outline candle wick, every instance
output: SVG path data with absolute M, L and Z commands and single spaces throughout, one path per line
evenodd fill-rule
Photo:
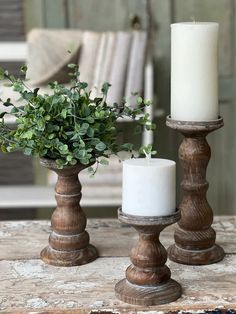
M 196 23 L 195 17 L 193 16 L 192 15 L 191 19 L 193 23 Z

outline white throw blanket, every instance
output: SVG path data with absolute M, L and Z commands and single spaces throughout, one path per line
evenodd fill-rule
M 96 97 L 101 95 L 101 89 L 104 82 L 108 82 L 112 85 L 109 91 L 107 99 L 109 103 L 120 102 L 124 96 L 131 106 L 135 106 L 136 98 L 132 93 L 143 94 L 143 78 L 147 39 L 146 32 L 140 31 L 100 32 L 73 30 L 39 30 L 37 29 L 30 32 L 28 36 L 29 57 L 27 61 L 28 69 L 28 76 L 33 86 L 45 85 L 50 81 L 56 80 L 60 82 L 64 82 L 69 80 L 66 69 L 67 63 L 74 63 L 79 62 L 80 80 L 88 83 L 89 89 L 92 89 L 92 97 Z M 72 49 L 72 53 L 68 53 L 68 49 Z

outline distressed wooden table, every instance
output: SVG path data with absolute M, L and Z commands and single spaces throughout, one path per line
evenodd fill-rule
M 96 261 L 84 266 L 68 268 L 62 268 L 46 265 L 39 259 L 39 252 L 47 243 L 50 227 L 48 221 L 32 221 L 0 222 L 0 313 L 85 313 L 149 313 L 147 314 L 174 312 L 191 312 L 201 313 L 207 310 L 221 309 L 216 313 L 223 313 L 230 309 L 236 310 L 236 216 L 216 217 L 214 227 L 217 232 L 217 241 L 224 249 L 226 253 L 225 259 L 220 263 L 207 266 L 185 266 L 167 262 L 172 271 L 172 277 L 181 283 L 183 288 L 183 296 L 176 302 L 162 306 L 146 307 L 128 305 L 117 300 L 114 294 L 114 286 L 117 281 L 124 277 L 124 271 L 130 262 L 128 256 L 130 248 L 137 239 L 137 232 L 125 225 L 121 225 L 117 220 L 105 219 L 96 219 L 88 221 L 88 230 L 91 236 L 91 243 L 95 244 L 99 250 L 100 256 Z M 167 246 L 173 243 L 173 225 L 162 232 L 162 243 Z

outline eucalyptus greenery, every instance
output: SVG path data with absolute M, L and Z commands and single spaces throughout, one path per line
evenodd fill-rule
M 120 104 L 115 103 L 111 105 L 106 103 L 107 95 L 110 85 L 109 83 L 104 83 L 101 92 L 101 96 L 92 100 L 91 91 L 87 90 L 88 84 L 79 80 L 79 71 L 77 65 L 69 64 L 68 67 L 71 68 L 71 83 L 69 89 L 64 85 L 54 82 L 49 84 L 51 91 L 49 94 L 40 94 L 39 88 L 32 89 L 28 87 L 23 79 L 14 77 L 5 70 L 0 68 L 0 79 L 8 81 L 13 90 L 19 93 L 23 101 L 23 105 L 19 106 L 11 102 L 10 97 L 6 101 L 0 100 L 5 107 L 10 107 L 10 114 L 16 118 L 16 128 L 12 129 L 7 126 L 4 118 L 7 112 L 0 112 L 0 143 L 2 152 L 10 152 L 19 150 L 28 155 L 53 159 L 57 162 L 58 168 L 62 168 L 67 165 L 75 165 L 78 161 L 86 166 L 95 162 L 103 164 L 108 164 L 107 158 L 111 155 L 116 154 L 122 150 L 132 152 L 134 148 L 131 143 L 117 144 L 117 137 L 119 131 L 117 127 L 117 120 L 124 117 L 128 117 L 138 122 L 135 132 L 140 132 L 144 127 L 148 130 L 154 129 L 155 126 L 151 122 L 148 114 L 144 113 L 145 106 L 149 106 L 150 102 L 137 97 L 137 108 L 130 108 L 124 101 Z M 149 146 L 147 147 L 142 147 L 140 151 L 151 153 L 153 148 Z M 26 66 L 22 66 L 21 71 L 25 74 L 27 70 Z

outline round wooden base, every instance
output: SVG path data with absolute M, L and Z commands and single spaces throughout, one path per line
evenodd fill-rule
M 174 244 L 167 249 L 169 259 L 177 263 L 188 265 L 206 265 L 216 263 L 220 261 L 224 258 L 225 254 L 223 248 L 215 244 L 215 245 L 208 249 L 204 250 L 186 250 L 181 248 Z
M 46 263 L 55 266 L 65 266 L 63 267 L 76 266 L 83 265 L 89 263 L 93 261 L 98 257 L 98 253 L 96 249 L 93 245 L 89 244 L 86 248 L 78 250 L 70 251 L 63 251 L 55 250 L 49 246 L 46 247 L 42 250 L 40 255 L 42 260 Z
M 158 285 L 152 286 L 140 286 L 129 283 L 127 279 L 123 279 L 117 283 L 115 287 L 115 291 L 116 297 L 122 301 L 130 304 L 139 305 L 145 305 L 147 306 L 164 304 L 172 302 L 178 299 L 181 295 L 182 290 L 180 284 L 175 281 L 171 279 L 164 283 Z

